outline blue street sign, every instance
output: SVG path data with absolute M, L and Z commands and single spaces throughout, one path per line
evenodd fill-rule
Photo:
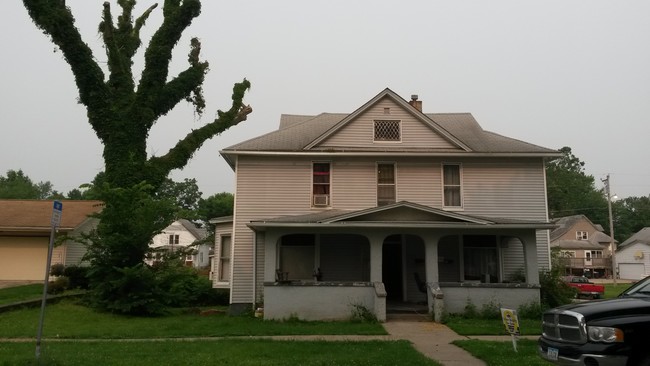
M 51 220 L 51 225 L 54 227 L 58 227 L 60 224 L 62 213 L 62 203 L 59 201 L 54 201 L 53 206 L 53 208 Z

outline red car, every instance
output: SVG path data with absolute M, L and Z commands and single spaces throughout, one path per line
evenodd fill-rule
M 577 292 L 578 297 L 588 297 L 594 299 L 604 298 L 604 286 L 602 285 L 595 284 L 589 281 L 589 279 L 583 276 L 568 276 L 563 279 L 568 285 L 577 289 L 578 293 Z

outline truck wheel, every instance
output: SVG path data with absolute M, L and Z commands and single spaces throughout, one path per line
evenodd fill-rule
M 648 356 L 642 356 L 640 357 L 629 361 L 628 364 L 630 366 L 650 366 L 650 355 L 646 355 Z

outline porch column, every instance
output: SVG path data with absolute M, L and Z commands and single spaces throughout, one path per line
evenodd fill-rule
M 370 282 L 382 282 L 382 257 L 383 241 L 384 235 L 373 234 L 369 234 L 367 237 L 370 243 Z
M 536 231 L 526 231 L 517 236 L 522 242 L 523 251 L 526 276 L 526 282 L 530 284 L 539 284 L 539 270 L 537 254 L 537 246 Z
M 438 244 L 440 237 L 439 235 L 427 235 L 424 240 L 425 240 L 425 253 L 426 275 L 425 273 L 427 283 L 439 283 L 438 254 Z

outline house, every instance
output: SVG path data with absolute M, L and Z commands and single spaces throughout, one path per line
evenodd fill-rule
M 592 223 L 585 215 L 574 215 L 551 220 L 558 226 L 550 232 L 551 248 L 559 249 L 559 263 L 564 269 L 566 275 L 586 276 L 592 278 L 610 277 L 612 273 L 611 248 L 612 238 L 605 233 L 601 225 Z
M 200 228 L 190 221 L 185 219 L 178 219 L 165 228 L 161 233 L 153 237 L 150 246 L 152 250 L 144 261 L 150 265 L 161 259 L 165 252 L 174 252 L 183 251 L 183 258 L 185 265 L 197 268 L 209 268 L 210 265 L 211 243 L 205 243 L 194 245 L 198 241 L 205 239 L 207 236 L 207 232 L 205 228 Z
M 478 306 L 489 303 L 515 308 L 539 301 L 539 269 L 550 267 L 549 230 L 555 226 L 548 221 L 544 161 L 561 156 L 556 151 L 483 130 L 470 113 L 434 114 L 422 113 L 422 102 L 414 95 L 409 102 L 387 88 L 351 113 L 322 113 L 318 115 L 282 115 L 279 129 L 219 151 L 236 173 L 234 217 L 215 219 L 214 287 L 230 288 L 230 313 L 242 312 L 263 303 L 264 319 L 282 319 L 294 316 L 308 320 L 348 319 L 355 310 L 369 310 L 382 322 L 394 311 L 424 304 L 424 313 L 462 312 L 469 301 Z
M 51 228 L 51 223 L 53 208 L 53 200 L 0 200 L 0 281 L 44 281 Z M 81 264 L 85 249 L 82 244 L 75 241 L 74 237 L 91 230 L 96 227 L 97 220 L 88 216 L 100 211 L 102 207 L 101 201 L 87 201 L 63 200 L 60 224 L 56 231 L 57 243 L 52 254 L 52 264 L 60 263 L 67 266 Z
M 620 279 L 639 280 L 650 275 L 650 227 L 645 227 L 620 244 L 616 253 L 616 261 L 618 265 Z

